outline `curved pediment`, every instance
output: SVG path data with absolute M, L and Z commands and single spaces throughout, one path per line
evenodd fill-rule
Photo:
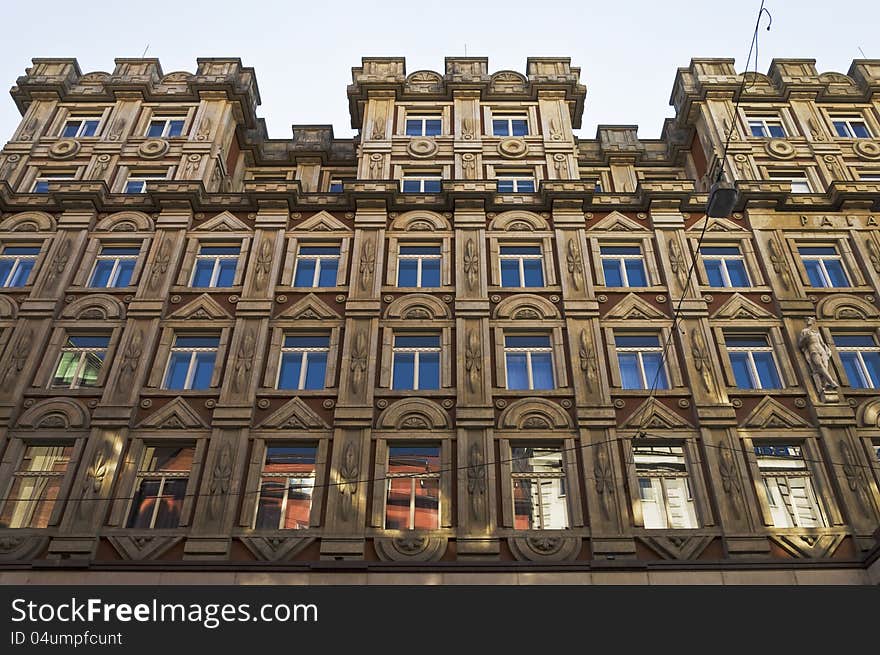
M 151 232 L 154 228 L 154 224 L 152 218 L 143 212 L 129 211 L 113 213 L 97 222 L 96 230 L 102 231 L 123 232 Z
M 409 231 L 450 231 L 451 227 L 448 220 L 440 213 L 421 210 L 417 210 L 400 214 L 393 220 L 390 226 L 390 230 Z
M 858 297 L 844 294 L 838 294 L 824 298 L 818 303 L 816 311 L 817 315 L 820 319 L 851 319 L 856 320 L 877 319 L 880 313 L 876 306 Z
M 447 413 L 437 403 L 421 398 L 408 398 L 394 403 L 384 410 L 377 419 L 377 429 L 407 429 L 414 430 L 451 429 L 451 422 Z
M 36 428 L 71 429 L 89 428 L 90 416 L 88 411 L 79 401 L 68 398 L 54 398 L 41 401 L 26 410 L 18 419 L 18 425 L 22 427 Z
M 99 320 L 125 319 L 125 307 L 117 298 L 104 294 L 96 294 L 77 299 L 65 307 L 61 316 L 66 319 Z
M 48 213 L 32 211 L 15 214 L 4 219 L 0 224 L 0 231 L 27 232 L 43 232 L 54 231 L 56 228 L 56 220 Z
M 551 401 L 540 398 L 524 398 L 511 403 L 500 415 L 498 419 L 498 429 L 572 429 L 574 425 L 570 415 L 557 404 Z
M 452 317 L 448 306 L 436 297 L 426 294 L 411 294 L 399 297 L 390 303 L 385 313 L 385 318 L 418 319 L 447 319 Z
M 492 219 L 489 225 L 489 230 L 504 231 L 544 231 L 550 229 L 549 225 L 546 220 L 537 213 L 519 210 L 503 212 Z
M 497 305 L 493 313 L 493 318 L 500 319 L 530 320 L 553 319 L 560 318 L 559 312 L 553 304 L 543 297 L 532 294 L 519 294 L 505 298 Z

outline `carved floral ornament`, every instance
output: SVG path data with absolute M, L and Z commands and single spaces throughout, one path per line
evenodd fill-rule
M 526 143 L 523 139 L 515 137 L 511 137 L 501 140 L 497 147 L 499 154 L 506 158 L 517 159 L 525 157 L 529 151 Z
M 861 159 L 874 160 L 880 159 L 880 145 L 876 142 L 864 140 L 866 141 L 859 140 L 853 146 L 855 152 Z
M 407 145 L 407 150 L 413 157 L 420 158 L 429 158 L 436 154 L 438 147 L 435 141 L 429 138 L 412 138 Z
M 49 149 L 49 155 L 55 159 L 67 159 L 76 155 L 80 149 L 80 144 L 77 140 L 71 139 L 62 139 L 53 143 Z
M 168 141 L 161 139 L 149 139 L 140 144 L 138 151 L 141 156 L 150 159 L 158 158 L 165 154 L 170 148 Z

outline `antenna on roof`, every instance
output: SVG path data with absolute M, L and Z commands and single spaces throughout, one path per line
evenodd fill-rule
M 141 58 L 144 58 L 150 46 L 150 44 L 148 43 L 145 48 L 142 54 Z
M 467 45 L 465 42 L 464 47 L 464 54 L 466 58 L 467 56 Z
M 861 47 L 862 46 L 857 46 L 857 48 L 861 54 L 864 59 L 868 59 L 867 55 L 865 53 Z

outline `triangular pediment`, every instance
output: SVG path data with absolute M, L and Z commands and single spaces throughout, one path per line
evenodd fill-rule
M 225 211 L 194 228 L 195 231 L 226 231 L 230 232 L 247 231 L 251 231 L 250 227 L 232 214 Z
M 630 293 L 613 307 L 609 311 L 603 318 L 610 319 L 664 319 L 668 318 L 663 312 L 648 303 L 635 294 Z
M 762 307 L 746 297 L 739 294 L 735 294 L 716 311 L 712 316 L 713 319 L 760 319 L 775 318 L 772 314 Z
M 340 318 L 339 314 L 331 308 L 317 296 L 313 294 L 309 294 L 286 309 L 279 314 L 279 318 L 287 318 L 301 320 L 336 319 Z
M 304 402 L 300 398 L 294 397 L 273 413 L 261 423 L 260 427 L 267 428 L 290 429 L 324 429 L 328 427 L 325 421 Z
M 800 428 L 809 427 L 808 423 L 796 413 L 782 405 L 771 397 L 765 396 L 742 423 L 743 427 L 758 428 Z
M 645 401 L 624 421 L 623 426 L 628 428 L 645 429 L 666 429 L 689 428 L 693 425 L 675 412 L 667 407 L 656 398 L 650 397 Z
M 700 220 L 691 225 L 687 230 L 689 232 L 702 232 L 705 224 L 705 231 L 711 233 L 746 232 L 744 228 L 733 221 L 723 218 L 706 217 Z M 709 221 L 707 226 L 706 221 Z
M 158 410 L 145 418 L 138 426 L 144 428 L 173 429 L 186 429 L 207 427 L 205 422 L 198 415 L 182 398 L 178 396 Z
M 191 301 L 171 314 L 169 318 L 211 319 L 230 318 L 230 314 L 218 303 L 207 294 L 202 294 Z
M 827 558 L 832 556 L 847 536 L 843 534 L 795 534 L 788 533 L 772 535 L 770 539 L 794 557 L 803 558 Z
M 589 229 L 592 231 L 643 232 L 648 230 L 647 226 L 639 223 L 619 212 L 613 211 L 607 216 L 599 221 Z
M 322 210 L 305 220 L 294 228 L 297 230 L 320 231 L 348 231 L 349 229 L 346 225 L 327 212 Z

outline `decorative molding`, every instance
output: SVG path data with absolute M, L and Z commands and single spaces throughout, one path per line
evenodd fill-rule
M 810 424 L 794 412 L 785 407 L 769 396 L 765 396 L 751 412 L 741 423 L 742 427 L 767 429 L 790 428 L 803 428 L 810 427 Z
M 517 400 L 509 404 L 498 416 L 498 429 L 573 429 L 574 425 L 570 415 L 555 402 L 541 398 L 530 397 Z
M 435 402 L 421 398 L 407 398 L 393 403 L 384 410 L 377 419 L 376 424 L 378 429 L 399 429 L 406 428 L 412 430 L 427 430 L 440 429 L 447 430 L 452 428 L 452 423 L 447 412 Z
M 254 556 L 258 561 L 277 562 L 293 560 L 301 552 L 316 541 L 315 537 L 264 536 L 243 536 L 238 539 Z
M 658 399 L 653 397 L 649 397 L 637 407 L 635 411 L 621 423 L 621 427 L 641 429 L 647 428 L 654 429 L 670 429 L 693 428 L 692 424 L 677 413 L 669 408 Z
M 37 402 L 22 413 L 17 422 L 19 427 L 28 428 L 45 428 L 67 430 L 88 428 L 90 424 L 90 414 L 87 408 L 80 401 L 70 398 L 56 397 Z
M 327 423 L 300 398 L 294 397 L 287 402 L 260 423 L 258 427 L 293 430 L 329 429 Z
M 566 561 L 574 561 L 580 553 L 583 540 L 579 537 L 569 537 L 553 533 L 536 532 L 520 537 L 509 537 L 507 541 L 509 547 L 516 560 L 533 562 Z
M 183 429 L 206 428 L 207 425 L 182 397 L 177 396 L 158 410 L 143 419 L 136 427 L 145 428 L 172 429 Z

